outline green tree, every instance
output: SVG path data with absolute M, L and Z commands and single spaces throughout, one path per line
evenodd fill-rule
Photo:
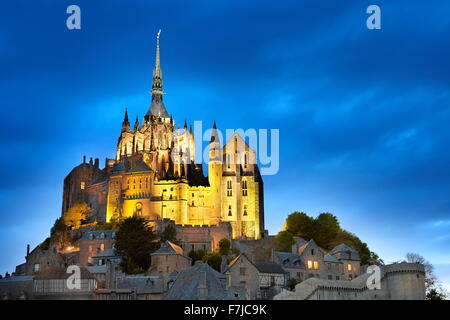
M 188 258 L 189 256 L 192 260 L 192 265 L 194 265 L 196 261 L 201 260 L 202 260 L 206 253 L 204 250 L 198 249 L 200 250 L 193 250 L 188 253 Z
M 284 230 L 286 231 L 281 231 L 276 235 L 274 244 L 277 251 L 286 252 L 291 252 L 292 248 L 292 246 L 295 242 L 295 241 L 291 232 Z
M 302 212 L 294 212 L 287 217 L 285 225 L 285 229 L 290 232 L 293 236 L 298 236 L 303 238 L 306 240 L 314 239 L 318 245 L 327 250 L 330 250 L 339 244 L 343 243 L 355 249 L 359 253 L 362 264 L 367 264 L 369 260 L 375 258 L 380 261 L 379 257 L 375 253 L 370 251 L 367 244 L 363 242 L 355 235 L 341 228 L 337 217 L 330 213 L 321 213 L 317 218 L 313 218 Z M 287 244 L 284 250 L 287 250 Z
M 218 252 L 209 252 L 205 254 L 202 260 L 217 271 L 220 272 L 221 266 L 222 257 L 221 256 Z
M 177 232 L 175 227 L 173 224 L 169 224 L 160 234 L 159 236 L 160 238 L 160 242 L 163 243 L 166 241 L 170 241 L 176 244 L 179 244 L 179 242 L 176 237 L 177 236 Z
M 231 246 L 231 241 L 227 238 L 222 238 L 219 242 L 219 254 L 222 255 L 228 256 L 230 252 Z
M 314 219 L 303 212 L 294 212 L 287 217 L 286 222 L 286 230 L 293 234 L 294 236 L 298 236 L 303 238 L 309 240 L 313 238 L 314 224 Z
M 122 270 L 127 273 L 134 273 L 149 269 L 150 263 L 150 254 L 154 252 L 159 246 L 156 235 L 148 224 L 143 218 L 137 217 L 131 217 L 126 219 L 121 223 L 116 235 L 115 244 L 117 253 L 124 256 L 122 263 Z
M 333 241 L 335 240 L 341 229 L 337 217 L 330 213 L 321 213 L 314 221 L 313 237 L 317 244 L 323 248 L 327 250 L 331 250 Z

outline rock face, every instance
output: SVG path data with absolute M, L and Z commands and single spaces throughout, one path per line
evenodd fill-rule
M 311 278 L 296 285 L 295 290 L 291 291 L 284 290 L 279 294 L 274 297 L 274 300 L 425 300 L 425 270 L 423 264 L 401 263 L 381 266 L 381 288 L 378 290 L 372 290 L 368 289 L 367 284 L 370 274 L 364 274 L 350 281 L 339 281 Z

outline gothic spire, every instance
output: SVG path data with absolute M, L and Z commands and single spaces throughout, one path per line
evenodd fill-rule
M 136 132 L 138 130 L 139 126 L 138 116 L 136 116 L 136 118 L 134 126 L 134 131 Z
M 127 109 L 126 107 L 124 118 L 122 125 L 122 132 L 129 131 L 130 127 L 130 124 L 128 118 L 128 114 Z
M 152 84 L 152 88 L 150 92 L 152 96 L 152 101 L 149 109 L 146 115 L 152 115 L 156 117 L 165 118 L 170 118 L 164 105 L 162 96 L 164 93 L 163 88 L 162 75 L 162 71 L 160 67 L 160 36 L 161 30 L 159 30 L 157 34 L 156 57 L 155 62 L 155 66 L 153 72 Z
M 156 56 L 155 61 L 155 66 L 153 72 L 152 89 L 151 91 L 152 95 L 157 94 L 163 94 L 162 85 L 162 72 L 160 66 L 160 39 L 161 29 L 160 29 L 157 34 Z

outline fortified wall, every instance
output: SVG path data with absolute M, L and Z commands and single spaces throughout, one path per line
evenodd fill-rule
M 274 297 L 274 300 L 425 300 L 425 270 L 422 264 L 404 262 L 383 266 L 381 266 L 381 289 L 377 290 L 369 290 L 367 286 L 367 281 L 371 274 L 363 274 L 351 281 L 337 281 L 311 278 L 296 285 L 295 291 L 284 291 Z

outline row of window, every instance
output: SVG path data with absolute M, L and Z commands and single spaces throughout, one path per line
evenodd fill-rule
M 247 205 L 244 205 L 243 208 L 243 216 L 247 216 Z M 232 216 L 232 207 L 230 204 L 228 207 L 228 216 Z
M 242 182 L 242 196 L 246 196 L 248 195 L 247 186 L 247 182 L 248 181 L 244 180 Z M 227 196 L 230 197 L 232 196 L 232 182 L 233 181 L 229 180 L 227 182 Z

